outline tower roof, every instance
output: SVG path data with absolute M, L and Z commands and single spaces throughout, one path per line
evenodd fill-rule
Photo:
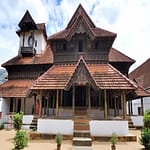
M 91 37 L 91 38 L 102 37 L 108 37 L 114 40 L 117 35 L 118 34 L 99 28 L 95 26 L 95 25 L 88 15 L 84 9 L 81 4 L 80 4 L 73 15 L 69 22 L 67 26 L 64 30 L 61 31 L 48 37 L 48 40 L 54 40 L 63 39 L 70 40 L 72 36 L 77 29 L 78 27 L 78 31 L 80 34 L 80 32 L 82 33 L 84 29 L 82 28 L 85 28 L 87 32 L 88 32 Z
M 22 30 L 28 31 L 29 30 L 34 29 L 32 30 L 37 29 L 36 23 L 35 23 L 28 10 L 27 10 L 24 15 L 22 19 L 21 20 L 18 25 L 21 29 Z

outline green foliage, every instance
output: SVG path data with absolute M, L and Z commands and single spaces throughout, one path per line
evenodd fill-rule
M 150 110 L 147 110 L 144 115 L 144 120 L 143 118 L 144 124 L 144 125 L 143 129 L 141 133 L 140 143 L 144 146 L 146 150 L 150 150 Z
M 34 126 L 33 131 L 37 131 L 37 127 L 35 127 Z
M 16 133 L 16 134 L 13 140 L 14 140 L 13 143 L 14 141 L 14 146 L 15 146 L 14 150 L 20 150 L 27 146 L 28 142 L 28 138 L 26 132 L 27 131 L 22 130 L 18 130 Z
M 142 133 L 141 134 L 140 142 L 145 148 L 145 150 L 150 150 L 150 129 L 143 129 Z
M 110 140 L 113 146 L 114 145 L 117 143 L 118 139 L 117 135 L 115 135 L 117 134 L 113 132 L 111 138 L 111 140 Z
M 4 129 L 5 126 L 3 121 L 0 125 L 0 130 Z
M 13 118 L 14 128 L 16 130 L 20 130 L 22 126 L 23 112 L 19 112 L 21 113 L 17 113 L 13 115 L 12 120 Z
M 150 129 L 150 110 L 147 110 L 144 115 L 144 128 Z
M 56 140 L 57 145 L 61 145 L 62 144 L 63 136 L 61 134 L 57 134 L 55 137 L 55 142 Z

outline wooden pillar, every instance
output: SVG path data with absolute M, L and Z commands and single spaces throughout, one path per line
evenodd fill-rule
M 73 84 L 72 89 L 72 116 L 76 115 L 75 114 L 75 86 Z
M 132 105 L 132 101 L 131 99 L 130 105 L 131 115 L 133 115 L 133 109 Z
M 143 97 L 141 97 L 141 114 L 143 117 L 144 113 L 144 108 L 143 101 Z
M 34 111 L 33 113 L 35 116 L 36 112 L 36 94 L 34 94 L 34 105 L 33 107 Z
M 86 97 L 88 101 L 88 112 L 87 110 L 88 114 L 89 119 L 90 118 L 91 108 L 91 92 L 90 85 L 88 85 L 87 90 L 87 95 L 86 93 L 87 97 Z
M 48 104 L 49 97 L 47 97 L 46 102 L 47 107 L 46 110 L 46 115 L 49 116 L 49 109 L 48 111 L 49 107 L 49 102 Z
M 46 114 L 47 102 L 47 100 L 45 96 L 44 98 L 44 117 Z
M 59 90 L 57 88 L 56 95 L 56 118 L 59 118 Z
M 26 110 L 25 112 L 26 108 L 26 98 L 24 98 L 24 105 L 23 110 L 24 114 L 26 114 Z
M 100 108 L 101 100 L 101 92 L 100 88 L 98 92 L 99 95 L 98 99 L 99 97 L 99 106 Z
M 40 90 L 40 94 L 39 105 L 39 115 L 41 118 L 42 114 L 42 92 L 44 91 Z
M 128 115 L 130 116 L 131 115 L 130 104 L 130 99 L 128 102 Z
M 60 94 L 60 106 L 64 105 L 63 104 L 63 89 L 61 89 Z
M 90 114 L 91 106 L 91 94 L 90 85 L 88 85 L 88 106 L 89 112 Z
M 127 118 L 126 117 L 126 97 L 125 90 L 123 90 L 122 96 L 123 108 L 123 119 Z
M 117 116 L 116 111 L 117 107 L 116 106 L 116 95 L 114 95 L 114 117 L 116 117 Z
M 105 88 L 104 93 L 104 119 L 107 119 L 108 116 L 107 111 L 108 113 L 107 108 L 107 92 Z
M 14 98 L 13 107 L 14 105 L 13 109 L 13 112 L 16 112 L 16 98 Z

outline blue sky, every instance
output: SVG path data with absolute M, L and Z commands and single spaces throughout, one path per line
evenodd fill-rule
M 138 66 L 150 57 L 149 53 L 150 49 L 149 43 L 150 27 L 150 0 L 88 0 L 14 0 L 1 0 L 0 5 L 0 64 L 4 63 L 9 59 L 17 55 L 19 46 L 19 39 L 15 31 L 18 29 L 18 24 L 27 9 L 29 10 L 36 23 L 46 22 L 47 34 L 50 35 L 60 30 L 65 28 L 68 22 L 71 18 L 74 12 L 80 3 L 81 3 L 95 24 L 97 26 L 113 32 L 117 33 L 117 37 L 114 43 L 113 47 L 124 53 L 137 61 L 132 67 L 131 70 Z

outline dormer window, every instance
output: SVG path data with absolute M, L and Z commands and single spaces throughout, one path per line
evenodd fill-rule
M 28 39 L 28 45 L 29 47 L 33 47 L 34 43 L 34 36 L 32 35 L 30 35 Z
M 79 52 L 83 52 L 83 44 L 82 40 L 79 40 L 78 42 L 78 46 Z

